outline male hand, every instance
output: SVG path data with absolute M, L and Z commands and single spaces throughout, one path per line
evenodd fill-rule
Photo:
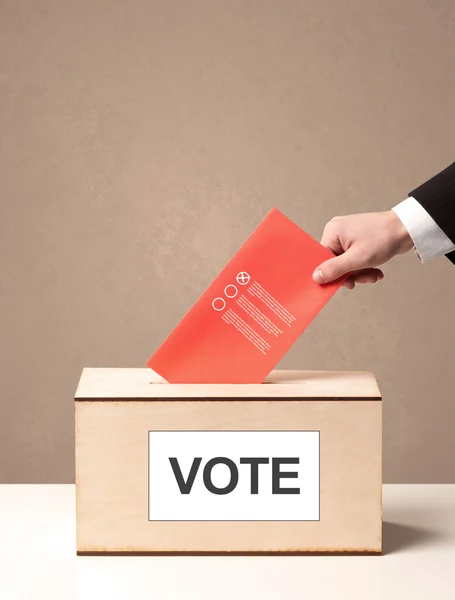
M 313 272 L 313 280 L 321 284 L 330 282 L 337 279 L 346 273 L 350 274 L 343 284 L 349 289 L 353 289 L 356 283 L 373 283 L 384 278 L 383 272 L 376 267 L 383 264 L 396 255 L 404 253 L 413 248 L 413 242 L 409 234 L 396 214 L 391 211 L 334 217 L 325 227 L 321 241 L 321 244 L 333 252 L 336 256 L 323 263 Z

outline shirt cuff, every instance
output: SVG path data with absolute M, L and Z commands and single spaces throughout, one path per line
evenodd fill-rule
M 415 250 L 422 263 L 455 250 L 455 245 L 446 235 L 428 213 L 415 198 L 410 197 L 392 208 L 408 232 L 414 243 Z

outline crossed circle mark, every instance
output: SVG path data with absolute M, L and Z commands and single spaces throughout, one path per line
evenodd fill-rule
M 249 283 L 250 279 L 250 275 L 246 272 L 239 272 L 236 277 L 237 282 L 241 285 L 246 285 Z

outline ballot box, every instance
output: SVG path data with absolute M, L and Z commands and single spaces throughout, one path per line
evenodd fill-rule
M 84 368 L 75 397 L 77 554 L 143 554 L 381 553 L 382 401 L 374 375 L 368 372 L 300 371 L 273 371 L 262 384 L 168 384 L 149 368 Z

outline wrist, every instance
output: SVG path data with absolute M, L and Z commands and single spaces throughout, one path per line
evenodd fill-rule
M 392 233 L 393 238 L 396 245 L 396 254 L 400 254 L 405 253 L 412 249 L 414 245 L 414 243 L 408 231 L 398 216 L 393 210 L 389 210 L 387 213 L 390 220 L 390 229 Z

